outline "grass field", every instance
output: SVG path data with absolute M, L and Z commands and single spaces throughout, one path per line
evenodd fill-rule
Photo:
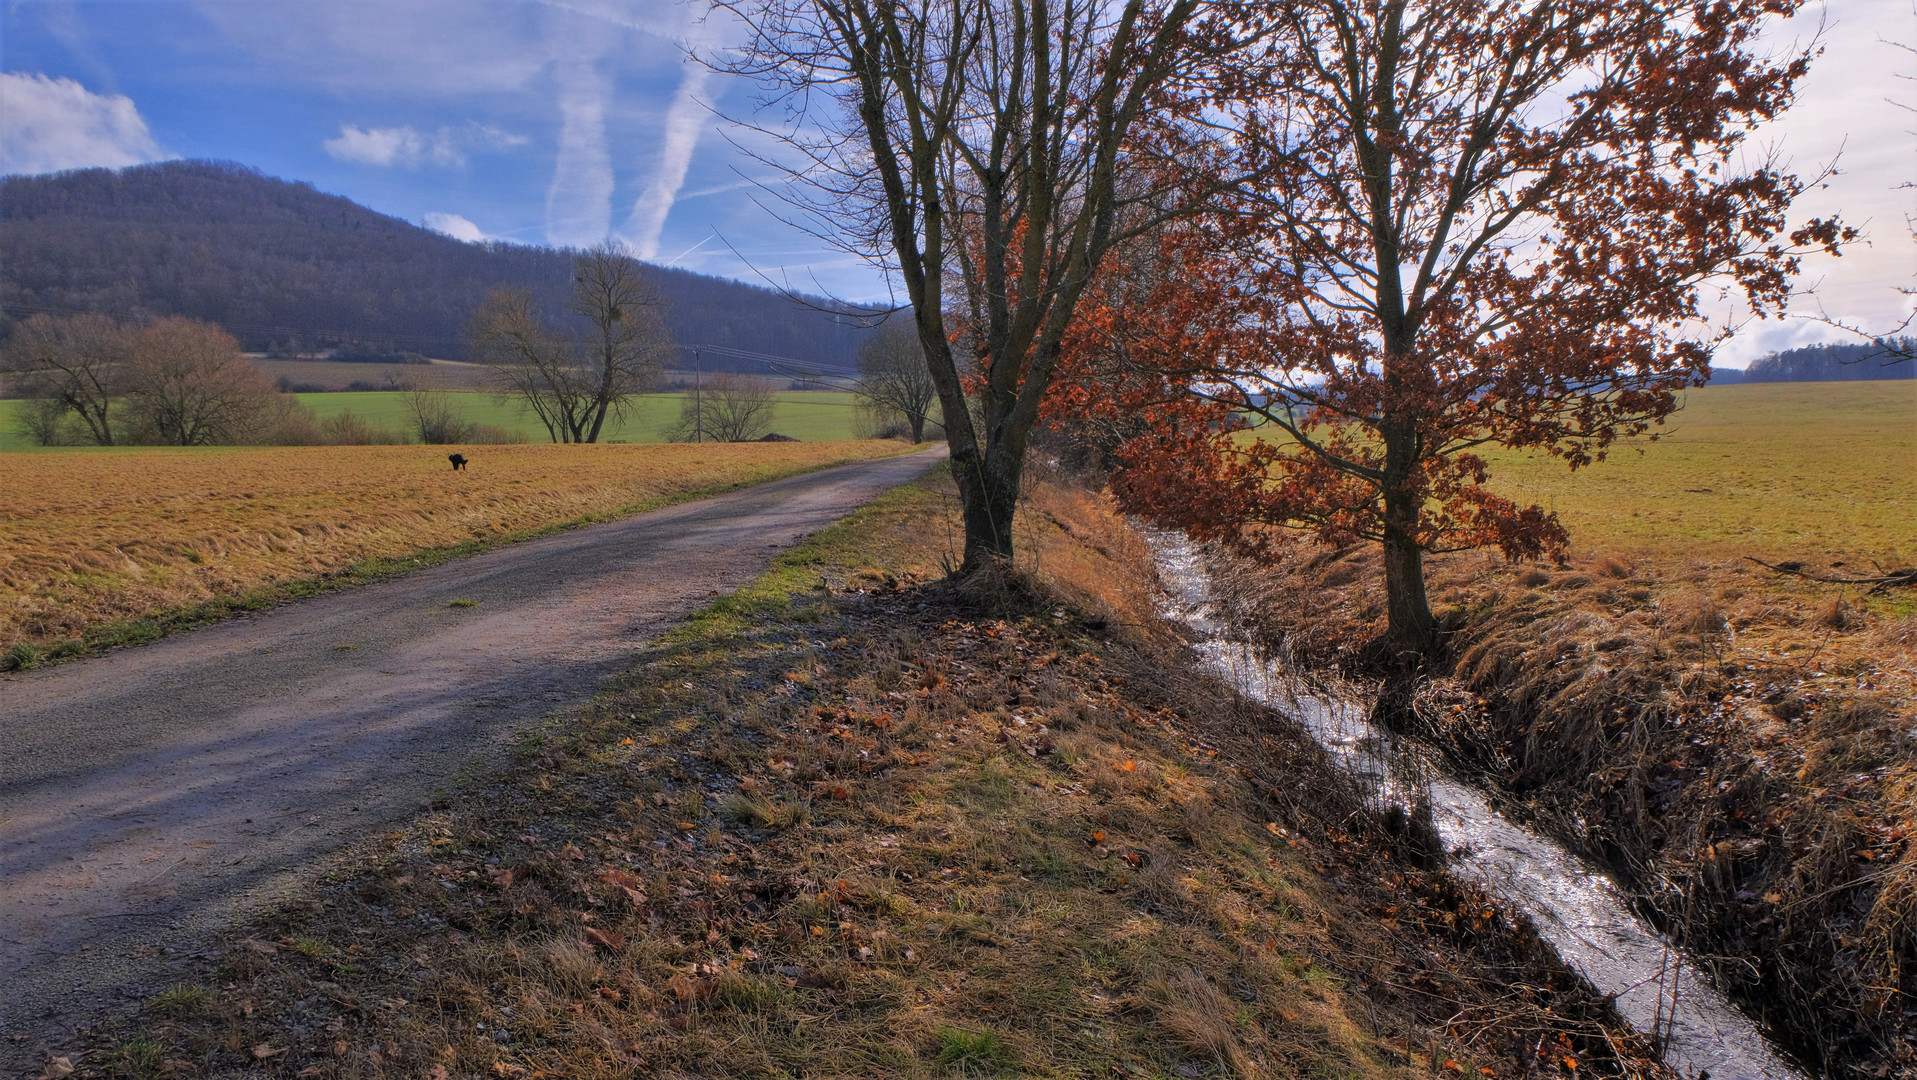
M 223 448 L 197 449 L 123 448 L 7 455 L 0 480 L 0 654 L 24 640 L 50 651 L 78 651 L 125 635 L 156 637 L 168 622 L 219 614 L 213 607 L 269 604 L 291 584 L 386 565 L 429 549 L 462 550 L 583 520 L 611 516 L 703 492 L 757 482 L 835 462 L 885 456 L 903 449 L 897 441 L 645 446 L 501 446 L 480 448 L 467 472 L 453 473 L 436 447 Z
M 853 439 L 854 395 L 841 392 L 813 391 L 783 391 L 775 393 L 776 409 L 771 430 L 807 442 Z M 347 410 L 377 426 L 402 432 L 408 425 L 402 393 L 377 391 L 303 394 L 295 395 L 323 420 Z M 609 420 L 601 442 L 655 443 L 666 441 L 668 430 L 678 421 L 686 394 L 671 393 L 642 396 L 624 419 L 616 424 Z M 503 403 L 489 393 L 471 392 L 457 398 L 466 420 L 522 432 L 530 442 L 546 442 L 550 436 L 535 418 L 515 403 Z M 0 399 L 0 451 L 35 448 L 19 431 L 16 417 L 24 402 Z M 406 371 L 402 365 L 355 365 Z
M 1556 460 L 1509 452 L 1489 454 L 1496 486 L 1506 495 L 1559 512 L 1579 548 L 1638 552 L 1731 553 L 1768 559 L 1900 559 L 1909 564 L 1917 554 L 1917 380 L 1875 382 L 1752 384 L 1694 390 L 1658 442 L 1614 451 L 1608 460 L 1573 474 Z

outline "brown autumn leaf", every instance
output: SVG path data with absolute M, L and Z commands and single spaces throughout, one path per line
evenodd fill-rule
M 333 1054 L 337 1057 L 343 1057 L 349 1052 L 349 1045 L 344 1039 L 336 1041 L 333 1045 Z
M 587 927 L 585 931 L 586 938 L 590 944 L 615 953 L 624 948 L 625 942 L 624 936 L 615 932 L 606 931 L 593 927 Z
M 72 1074 L 75 1070 L 69 1058 L 65 1056 L 58 1056 L 51 1059 L 44 1068 L 42 1075 L 43 1080 L 59 1080 Z
M 254 1059 L 263 1061 L 286 1053 L 286 1048 L 276 1048 L 264 1043 L 254 1045 L 251 1052 Z
M 313 1080 L 323 1074 L 324 1070 L 319 1064 L 314 1064 L 304 1067 L 295 1074 L 297 1080 Z
M 561 849 L 559 854 L 573 861 L 584 861 L 586 857 L 584 852 L 573 843 L 569 842 Z
M 1120 763 L 1115 764 L 1114 768 L 1118 771 L 1125 772 L 1135 772 L 1138 766 L 1136 761 L 1132 759 L 1128 759 Z
M 1442 1067 L 1448 1071 L 1457 1072 L 1461 1073 L 1463 1070 L 1463 1066 L 1455 1060 L 1447 1058 L 1443 1063 Z
M 510 888 L 514 880 L 514 871 L 508 868 L 497 868 L 491 874 L 491 883 L 496 890 L 503 892 Z
M 1091 835 L 1088 842 L 1094 844 L 1104 843 L 1108 835 L 1102 831 L 1094 831 Z
M 428 1080 L 448 1080 L 449 1075 L 446 1068 L 443 1064 L 435 1064 L 428 1074 Z
M 1567 1055 L 1562 1058 L 1563 1063 L 1568 1070 L 1575 1071 L 1579 1068 L 1579 1064 L 1575 1058 Z

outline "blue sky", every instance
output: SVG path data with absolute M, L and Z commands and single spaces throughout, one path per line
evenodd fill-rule
M 629 241 L 647 258 L 709 273 L 868 300 L 885 298 L 884 281 L 861 262 L 777 221 L 749 181 L 769 174 L 732 145 L 755 137 L 715 116 L 750 114 L 754 89 L 684 60 L 685 46 L 723 46 L 726 30 L 700 22 L 703 5 L 636 0 L 7 0 L 0 18 L 0 172 L 30 172 L 181 157 L 229 159 L 354 199 L 380 211 L 460 236 L 530 243 L 587 244 L 609 235 Z M 1779 45 L 1822 32 L 1825 47 L 1795 111 L 1759 138 L 1805 172 L 1837 157 L 1843 172 L 1801 204 L 1805 214 L 1838 211 L 1867 228 L 1873 242 L 1840 260 L 1817 260 L 1805 278 L 1817 291 L 1802 307 L 1878 326 L 1893 324 L 1910 306 L 1894 289 L 1917 278 L 1917 251 L 1903 222 L 1917 207 L 1917 192 L 1897 186 L 1917 176 L 1917 116 L 1891 102 L 1917 102 L 1916 59 L 1886 42 L 1917 42 L 1911 0 L 1839 0 L 1778 28 Z M 1750 326 L 1721 355 L 1735 365 L 1775 348 L 1836 336 L 1812 321 L 1790 320 Z

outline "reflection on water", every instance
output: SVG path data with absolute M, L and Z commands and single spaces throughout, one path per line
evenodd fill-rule
M 1404 744 L 1367 723 L 1365 708 L 1346 700 L 1316 696 L 1255 653 L 1239 636 L 1211 617 L 1207 576 L 1195 547 L 1180 534 L 1155 532 L 1151 537 L 1161 576 L 1171 593 L 1167 614 L 1205 634 L 1198 650 L 1210 667 L 1248 696 L 1295 717 L 1329 752 L 1332 759 L 1387 805 L 1408 808 L 1428 797 L 1433 821 L 1448 853 L 1447 866 L 1454 875 L 1480 881 L 1488 890 L 1527 912 L 1546 941 L 1599 992 L 1615 996 L 1619 1013 L 1642 1032 L 1664 1032 L 1666 1062 L 1688 1076 L 1707 1071 L 1714 1080 L 1801 1080 L 1803 1074 L 1782 1060 L 1747 1017 L 1715 991 L 1666 939 L 1638 920 L 1610 880 L 1555 843 L 1501 817 L 1478 790 L 1422 763 Z

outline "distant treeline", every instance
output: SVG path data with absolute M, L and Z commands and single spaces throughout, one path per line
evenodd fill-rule
M 90 169 L 45 176 L 0 178 L 0 307 L 15 320 L 36 313 L 95 312 L 129 320 L 175 315 L 215 322 L 232 332 L 248 350 L 283 354 L 339 350 L 360 356 L 418 354 L 463 359 L 468 319 L 491 290 L 504 285 L 527 289 L 541 306 L 559 314 L 570 296 L 573 252 L 521 245 L 464 243 L 334 196 L 230 163 L 178 161 L 115 170 Z M 773 290 L 656 266 L 654 279 L 669 304 L 668 327 L 678 341 L 790 357 L 812 366 L 849 371 L 867 330 L 854 318 L 802 307 Z M 758 370 L 753 364 L 706 355 L 707 369 Z
M 1917 349 L 1917 338 L 1903 338 L 1879 342 L 1822 344 L 1783 351 L 1754 361 L 1743 374 L 1743 382 L 1862 381 L 1917 377 L 1917 363 L 1910 358 Z

